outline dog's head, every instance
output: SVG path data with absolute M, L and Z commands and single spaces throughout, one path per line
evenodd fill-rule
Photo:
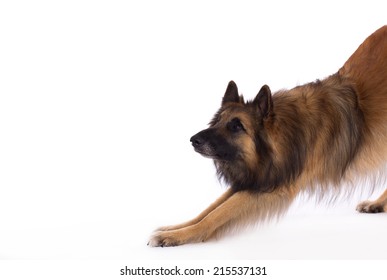
M 206 157 L 212 158 L 219 161 L 234 161 L 250 159 L 252 162 L 257 155 L 257 140 L 263 136 L 264 132 L 264 128 L 263 121 L 270 116 L 273 107 L 270 89 L 267 85 L 263 86 L 253 101 L 245 103 L 243 97 L 238 94 L 238 90 L 236 84 L 230 80 L 222 101 L 221 107 L 210 122 L 209 128 L 203 130 L 191 137 L 190 141 L 196 151 Z
M 272 97 L 270 89 L 267 85 L 263 86 L 253 101 L 244 102 L 243 96 L 239 95 L 236 84 L 232 81 L 230 81 L 222 100 L 221 107 L 210 122 L 209 127 L 192 136 L 190 140 L 196 152 L 202 155 L 213 159 L 219 175 L 232 185 L 242 185 L 251 184 L 251 181 L 257 181 L 257 172 L 259 173 L 261 162 L 271 162 L 270 158 L 270 147 L 265 127 L 265 123 L 272 117 L 273 111 L 273 106 Z M 246 188 L 242 186 L 238 188 Z

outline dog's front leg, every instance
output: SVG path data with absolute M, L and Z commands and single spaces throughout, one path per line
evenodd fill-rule
M 180 229 L 193 225 L 199 222 L 205 217 L 219 206 L 225 202 L 229 197 L 233 195 L 234 191 L 230 188 L 214 202 L 197 216 L 193 219 L 181 224 L 170 226 L 166 226 L 158 228 L 156 231 L 164 231 Z
M 148 244 L 151 246 L 175 246 L 190 243 L 203 242 L 228 230 L 233 227 L 242 225 L 256 221 L 258 222 L 278 215 L 287 210 L 291 202 L 294 198 L 293 194 L 287 191 L 287 189 L 281 190 L 282 189 L 267 193 L 258 193 L 247 191 L 242 191 L 234 193 L 227 199 L 198 222 L 194 224 L 181 228 L 172 230 L 155 232 Z

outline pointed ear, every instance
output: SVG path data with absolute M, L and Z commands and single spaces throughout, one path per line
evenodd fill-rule
M 271 92 L 270 87 L 266 85 L 262 86 L 262 87 L 257 95 L 254 100 L 253 103 L 258 108 L 260 112 L 262 117 L 265 118 L 270 114 L 273 108 L 273 105 Z
M 234 81 L 230 81 L 227 87 L 226 91 L 222 100 L 222 107 L 225 103 L 232 102 L 239 102 L 240 98 L 239 97 L 238 90 L 237 86 Z

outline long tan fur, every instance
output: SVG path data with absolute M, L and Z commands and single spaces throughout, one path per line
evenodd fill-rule
M 231 82 L 223 99 L 222 108 L 214 118 L 210 128 L 200 133 L 192 139 L 194 147 L 204 155 L 213 157 L 219 173 L 232 186 L 224 194 L 197 217 L 183 224 L 161 228 L 154 233 L 148 244 L 152 246 L 174 246 L 188 243 L 201 242 L 220 235 L 236 227 L 273 218 L 284 213 L 298 194 L 305 191 L 313 193 L 332 194 L 346 186 L 346 182 L 356 182 L 357 178 L 366 178 L 371 174 L 375 174 L 387 163 L 387 26 L 384 26 L 368 37 L 337 73 L 323 80 L 297 87 L 291 90 L 278 92 L 271 97 L 268 87 L 263 87 L 254 102 L 244 103 L 243 97 L 235 95 L 236 86 Z M 360 203 L 357 209 L 360 212 L 373 213 L 387 211 L 387 189 L 378 200 Z M 215 149 L 216 144 L 234 148 L 233 154 L 227 150 Z M 253 182 L 251 178 L 255 178 L 260 182 L 251 186 L 245 182 Z M 296 153 L 289 146 L 295 144 Z M 213 137 L 218 137 L 218 142 L 214 144 Z M 257 114 L 254 108 L 259 109 Z

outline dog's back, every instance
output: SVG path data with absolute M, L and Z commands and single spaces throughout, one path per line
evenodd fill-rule
M 344 77 L 351 79 L 355 83 L 357 91 L 359 95 L 360 101 L 363 105 L 365 111 L 370 106 L 385 105 L 387 109 L 387 102 L 382 102 L 385 104 L 375 104 L 370 101 L 387 101 L 387 25 L 385 25 L 369 36 L 350 57 L 339 71 L 339 74 Z

